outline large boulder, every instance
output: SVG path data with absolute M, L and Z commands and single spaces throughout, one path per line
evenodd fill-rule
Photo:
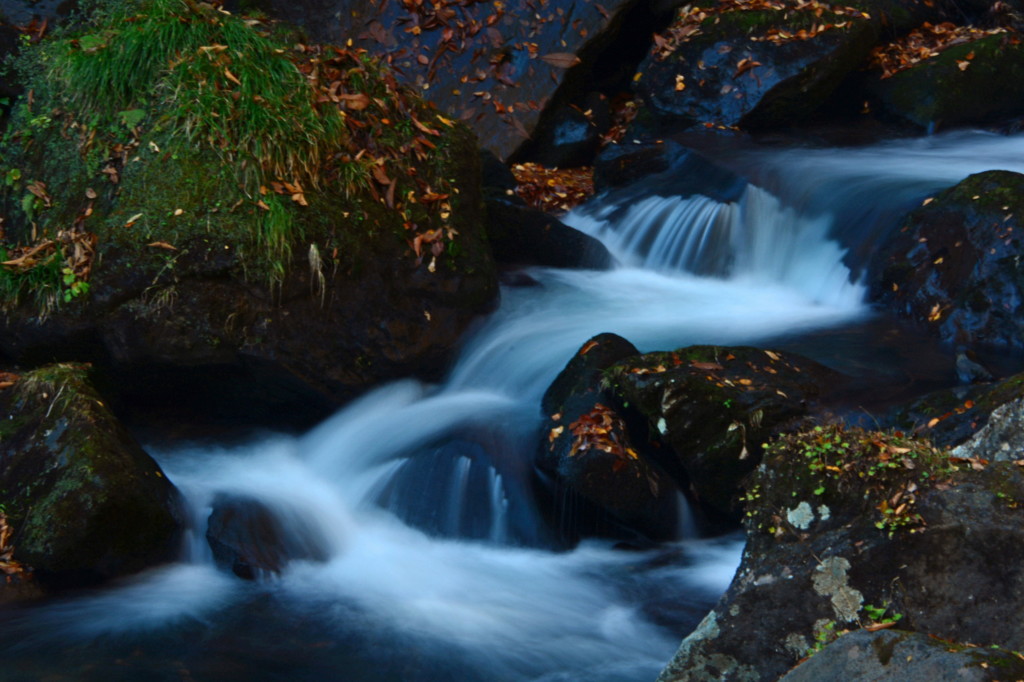
M 667 447 L 670 470 L 689 481 L 695 497 L 718 515 L 736 516 L 741 481 L 760 461 L 762 444 L 773 434 L 794 427 L 815 410 L 826 385 L 836 383 L 839 375 L 816 363 L 798 355 L 748 347 L 693 346 L 670 352 L 651 353 L 624 359 L 605 372 L 618 397 L 642 415 L 647 424 Z
M 560 115 L 552 112 L 553 122 L 544 126 L 552 140 L 557 136 L 570 101 L 584 109 L 588 94 L 599 91 L 606 81 L 629 79 L 629 59 L 621 48 L 603 64 L 598 58 L 622 35 L 649 35 L 654 26 L 649 3 L 624 0 L 568 2 L 556 1 L 539 6 L 530 0 L 515 0 L 499 3 L 424 2 L 360 0 L 346 4 L 340 13 L 336 2 L 261 0 L 258 4 L 274 15 L 301 24 L 318 39 L 341 43 L 349 41 L 392 62 L 404 79 L 441 108 L 468 122 L 486 147 L 505 160 L 534 133 L 546 105 L 555 100 L 562 102 Z M 635 40 L 633 62 L 641 59 L 645 44 Z
M 538 209 L 528 206 L 516 192 L 517 180 L 513 172 L 491 152 L 484 150 L 481 154 L 483 178 L 483 190 L 487 219 L 488 239 L 498 264 L 512 266 L 537 265 L 551 267 L 605 269 L 613 264 L 613 257 L 601 242 L 565 224 L 555 217 Z
M 22 374 L 12 386 L 0 391 L 0 499 L 13 532 L 14 559 L 32 568 L 39 579 L 57 585 L 76 585 L 121 576 L 174 558 L 179 549 L 182 518 L 178 493 L 155 462 L 116 419 L 87 380 L 87 368 L 76 365 L 53 365 Z
M 698 629 L 685 640 L 660 680 L 737 679 L 774 680 L 843 631 L 898 622 L 900 628 L 954 641 L 1017 649 L 1024 643 L 1024 631 L 1017 618 L 1024 589 L 1021 550 L 1020 500 L 1024 498 L 1024 475 L 1016 464 L 959 463 L 925 442 L 890 433 L 858 431 L 829 426 L 782 438 L 771 446 L 745 493 L 748 543 L 740 567 L 728 591 Z
M 382 380 L 413 374 L 436 378 L 444 372 L 463 329 L 497 300 L 496 268 L 486 238 L 476 139 L 464 125 L 449 120 L 397 82 L 390 68 L 355 51 L 292 44 L 282 29 L 203 8 L 181 14 L 177 3 L 153 0 L 142 5 L 143 14 L 113 14 L 106 22 L 41 46 L 36 54 L 41 71 L 31 108 L 24 101 L 15 112 L 5 159 L 16 170 L 2 191 L 5 231 L 0 352 L 27 365 L 47 358 L 88 360 L 129 376 L 190 371 L 198 378 L 211 369 L 233 375 L 236 392 L 300 407 L 344 399 Z M 167 34 L 215 50 L 191 50 L 168 71 L 168 60 L 139 46 L 171 42 Z M 135 72 L 117 71 L 115 64 L 143 50 Z
M 758 130 L 791 126 L 809 118 L 833 93 L 839 85 L 866 58 L 880 30 L 868 14 L 855 9 L 793 3 L 779 9 L 751 10 L 742 4 L 684 6 L 665 35 L 657 39 L 654 50 L 640 66 L 634 87 L 643 99 L 657 130 L 676 130 L 698 127 Z
M 945 49 L 936 55 L 884 79 L 876 77 L 867 81 L 866 92 L 882 111 L 930 131 L 942 128 L 993 123 L 1024 115 L 1024 48 L 1017 33 L 1002 33 Z
M 901 225 L 879 250 L 872 277 L 871 296 L 901 315 L 917 321 L 945 340 L 968 347 L 980 344 L 1020 347 L 1024 341 L 1024 323 L 1021 306 L 1024 295 L 1024 271 L 1018 262 L 1024 225 L 1021 221 L 1024 209 L 1024 175 L 1006 171 L 989 171 L 971 176 L 955 186 L 938 194 L 904 219 Z
M 678 486 L 650 456 L 645 430 L 635 431 L 627 422 L 629 414 L 605 381 L 604 372 L 617 361 L 639 353 L 631 343 L 613 334 L 601 334 L 586 342 L 574 356 L 545 393 L 542 404 L 545 421 L 535 465 L 544 481 L 561 534 L 570 542 L 579 536 L 596 534 L 631 540 L 640 538 L 657 540 L 674 537 L 677 532 L 675 506 L 678 502 Z

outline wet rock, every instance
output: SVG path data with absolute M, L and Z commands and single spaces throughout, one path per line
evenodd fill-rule
M 609 269 L 615 262 L 607 248 L 600 241 L 565 224 L 556 218 L 536 209 L 499 199 L 486 201 L 488 236 L 496 259 L 499 263 L 509 265 L 535 265 L 564 268 Z
M 886 79 L 870 78 L 867 87 L 867 94 L 875 99 L 887 114 L 901 118 L 929 131 L 959 126 L 993 123 L 1024 115 L 1024 48 L 1013 34 L 1000 34 L 950 48 Z
M 694 346 L 670 352 L 651 353 L 618 362 L 606 372 L 618 396 L 641 414 L 669 449 L 670 471 L 687 478 L 697 499 L 717 514 L 734 517 L 738 510 L 736 498 L 743 478 L 760 462 L 761 444 L 773 434 L 792 427 L 813 412 L 826 385 L 836 383 L 839 375 L 810 360 L 794 354 L 743 347 Z
M 1008 416 L 1013 414 L 1013 409 L 1005 406 L 1018 403 L 1024 396 L 1024 375 L 1017 374 L 993 383 L 959 387 L 932 392 L 896 410 L 888 422 L 893 427 L 927 436 L 938 446 L 953 446 L 961 444 L 970 439 L 986 427 L 990 418 L 997 412 L 1001 415 Z M 996 434 L 1002 432 L 1001 426 L 992 435 L 997 438 Z
M 748 543 L 734 582 L 704 623 L 712 623 L 687 638 L 660 680 L 736 679 L 773 680 L 841 634 L 878 621 L 898 621 L 900 628 L 949 640 L 1016 649 L 1024 639 L 1024 632 L 1015 619 L 1024 585 L 1024 573 L 1020 569 L 1021 501 L 1024 497 L 1024 476 L 1014 464 L 999 463 L 978 471 L 956 466 L 930 444 L 889 434 L 828 427 L 781 439 L 766 455 L 745 493 Z
M 568 168 L 589 165 L 600 148 L 602 136 L 609 131 L 611 119 L 607 98 L 600 93 L 590 92 L 579 106 L 556 107 L 543 126 L 539 126 L 532 137 L 514 156 L 514 161 L 527 160 L 547 167 Z
M 240 578 L 251 580 L 270 574 L 279 574 L 291 560 L 302 559 L 325 561 L 328 557 L 326 544 L 313 525 L 291 519 L 288 510 L 272 509 L 258 500 L 248 497 L 220 495 L 214 501 L 207 528 L 206 537 L 218 565 L 231 571 Z
M 623 144 L 608 147 L 596 160 L 594 172 L 595 189 L 598 193 L 626 188 L 634 184 L 646 194 L 658 194 L 684 197 L 699 194 L 723 203 L 739 201 L 748 183 L 745 179 L 714 163 L 698 152 L 671 141 L 661 143 Z
M 487 236 L 497 262 L 509 266 L 537 265 L 550 267 L 604 269 L 612 267 L 613 257 L 601 242 L 563 223 L 555 217 L 527 205 L 516 193 L 517 181 L 510 169 L 488 150 L 481 153 L 483 192 L 487 217 Z
M 661 44 L 641 65 L 635 87 L 661 129 L 674 131 L 695 127 L 759 129 L 786 128 L 807 119 L 831 96 L 844 78 L 866 58 L 879 32 L 877 24 L 856 11 L 837 16 L 827 12 L 820 17 L 808 10 L 723 11 L 701 22 L 685 20 L 689 7 L 682 9 L 672 29 L 668 47 Z M 837 26 L 806 40 L 785 38 L 824 22 Z
M 646 437 L 636 437 L 628 421 L 630 416 L 603 381 L 604 370 L 622 358 L 637 354 L 631 343 L 613 334 L 601 334 L 585 343 L 547 391 L 542 402 L 545 419 L 536 465 L 548 488 L 547 493 L 553 508 L 552 515 L 563 534 L 570 542 L 581 535 L 604 535 L 629 540 L 654 540 L 672 538 L 675 533 L 678 488 L 673 481 L 646 453 Z
M 901 315 L 917 321 L 945 340 L 970 347 L 985 344 L 1021 347 L 1024 334 L 1021 306 L 1024 299 L 1024 275 L 1017 258 L 1024 226 L 1020 221 L 1024 205 L 1024 175 L 1005 171 L 990 171 L 971 176 L 957 185 L 936 195 L 933 200 L 908 215 L 900 227 L 880 249 L 873 269 L 871 296 Z
M 551 2 L 540 8 L 528 0 L 515 0 L 494 6 L 456 3 L 423 4 L 361 0 L 349 4 L 339 13 L 337 4 L 316 0 L 295 3 L 276 0 L 262 0 L 257 4 L 275 16 L 304 26 L 316 39 L 342 44 L 351 38 L 357 46 L 386 57 L 395 64 L 403 78 L 446 112 L 469 122 L 484 146 L 506 160 L 535 130 L 543 110 L 560 89 L 582 93 L 572 103 L 583 106 L 585 93 L 597 78 L 608 78 L 608 69 L 601 73 L 592 64 L 620 32 L 639 28 L 638 19 L 628 22 L 624 18 L 632 8 L 646 13 L 646 4 L 628 0 L 568 2 Z M 553 133 L 558 127 L 547 126 Z
M 0 493 L 13 534 L 15 559 L 31 567 L 40 581 L 58 586 L 81 585 L 128 574 L 176 557 L 182 524 L 179 495 L 162 471 L 108 409 L 87 380 L 87 368 L 79 365 L 52 365 L 23 374 L 13 386 L 0 391 Z
M 779 682 L 816 682 L 823 680 L 863 681 L 885 679 L 898 679 L 910 682 L 931 682 L 935 680 L 967 680 L 976 681 L 1014 679 L 1024 676 L 1024 662 L 1013 653 L 1002 650 L 952 644 L 923 634 L 896 630 L 885 630 L 874 632 L 860 630 L 842 636 L 782 677 Z

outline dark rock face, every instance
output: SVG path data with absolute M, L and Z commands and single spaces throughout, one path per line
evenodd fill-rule
M 552 215 L 528 206 L 516 193 L 517 182 L 511 170 L 491 152 L 483 151 L 481 155 L 483 194 L 487 216 L 487 236 L 496 260 L 499 264 L 513 266 L 535 265 L 566 268 L 606 269 L 612 266 L 613 258 L 601 242 L 563 223 Z
M 871 80 L 867 89 L 869 94 L 878 100 L 884 111 L 928 130 L 967 125 L 985 124 L 1024 114 L 1024 48 L 1011 33 L 992 36 L 944 50 L 938 55 L 884 80 Z
M 221 495 L 215 500 L 208 524 L 206 536 L 217 564 L 230 570 L 236 575 L 244 579 L 252 580 L 263 575 L 280 573 L 290 560 L 299 559 L 326 560 L 328 556 L 323 538 L 318 537 L 308 523 L 294 523 L 286 525 L 277 514 L 259 501 L 249 498 Z
M 536 460 L 538 469 L 551 485 L 550 497 L 563 534 L 571 541 L 578 535 L 603 535 L 632 540 L 638 537 L 656 540 L 670 538 L 675 534 L 675 508 L 678 490 L 672 479 L 644 454 L 645 440 L 634 437 L 623 413 L 621 404 L 610 390 L 602 384 L 603 371 L 617 361 L 639 353 L 629 342 L 613 334 L 601 334 L 583 345 L 545 394 L 542 405 L 546 417 L 541 445 Z
M 1013 408 L 1007 408 L 1011 404 L 1018 404 L 1024 396 L 1024 375 L 1018 374 L 996 382 L 936 391 L 928 394 L 897 410 L 889 421 L 890 426 L 924 435 L 938 446 L 954 446 L 962 444 L 986 429 L 988 422 L 998 412 L 1002 420 L 1013 414 Z M 1010 436 L 1005 433 L 1006 425 L 997 427 L 990 435 L 994 443 Z M 996 459 L 992 454 L 980 455 L 983 459 Z
M 470 123 L 483 145 L 505 159 L 532 134 L 544 108 L 559 88 L 585 90 L 589 63 L 612 36 L 627 28 L 619 17 L 637 2 L 614 0 L 601 5 L 591 0 L 569 3 L 551 3 L 541 7 L 528 0 L 515 0 L 501 4 L 384 2 L 361 0 L 347 4 L 340 13 L 337 3 L 318 0 L 297 3 L 264 0 L 258 3 L 275 16 L 304 26 L 315 38 L 341 44 L 349 39 L 373 53 L 387 57 L 413 86 L 444 110 Z M 588 60 L 580 65 L 577 55 Z
M 902 226 L 880 250 L 872 286 L 872 298 L 886 304 L 897 313 L 926 325 L 942 339 L 969 346 L 983 344 L 1019 347 L 1024 343 L 1024 323 L 1020 308 L 1024 299 L 1024 269 L 1017 263 L 1023 226 L 1019 217 L 1024 209 L 1024 176 L 1006 171 L 990 171 L 971 176 L 956 186 L 937 195 L 934 200 L 907 216 Z
M 613 265 L 614 260 L 607 248 L 599 241 L 563 223 L 556 218 L 536 209 L 503 200 L 489 200 L 486 204 L 487 208 L 489 237 L 497 262 L 509 265 L 536 265 L 564 268 L 607 269 Z
M 660 680 L 737 679 L 773 681 L 835 634 L 870 624 L 876 608 L 899 620 L 899 627 L 951 640 L 1018 649 L 1024 637 L 1016 615 L 1024 589 L 1021 548 L 1020 500 L 1024 498 L 1024 476 L 1014 464 L 996 463 L 981 471 L 955 470 L 940 451 L 887 435 L 826 430 L 807 434 L 766 456 L 747 492 L 748 543 L 740 568 L 730 588 L 704 622 L 684 643 Z
M 739 201 L 748 183 L 745 179 L 709 160 L 698 152 L 671 141 L 659 143 L 632 144 L 626 143 L 606 148 L 595 161 L 594 176 L 596 192 L 620 190 L 633 191 L 641 188 L 644 193 L 684 197 L 699 194 L 723 203 Z M 612 194 L 613 199 L 620 196 Z
M 158 466 L 116 420 L 86 380 L 86 370 L 81 366 L 53 365 L 24 374 L 14 386 L 0 392 L 0 488 L 14 534 L 15 558 L 33 568 L 40 579 L 58 585 L 84 584 L 131 573 L 175 557 L 181 526 L 178 494 Z
M 790 126 L 810 116 L 836 89 L 844 77 L 855 69 L 866 57 L 879 31 L 875 23 L 859 14 L 818 17 L 812 12 L 795 11 L 729 11 L 703 21 L 697 30 L 681 37 L 674 50 L 664 58 L 652 54 L 640 67 L 636 88 L 661 128 L 677 130 L 699 126 L 734 127 L 755 130 Z M 808 40 L 772 39 L 780 32 L 792 35 L 824 20 L 844 27 L 825 31 Z
M 860 630 L 842 636 L 780 678 L 780 682 L 818 682 L 822 680 L 843 680 L 848 682 L 887 679 L 897 679 L 909 682 L 932 682 L 936 680 L 954 680 L 977 681 L 1021 678 L 1024 674 L 1024 661 L 1010 652 L 976 647 L 957 646 L 922 634 L 895 630 L 872 632 Z
M 648 424 L 670 449 L 673 471 L 685 472 L 696 498 L 718 514 L 735 516 L 740 482 L 760 461 L 762 443 L 775 433 L 791 428 L 812 412 L 826 384 L 837 380 L 837 374 L 803 357 L 746 347 L 694 346 L 671 352 L 651 353 L 619 362 L 608 371 L 618 396 L 645 417 Z

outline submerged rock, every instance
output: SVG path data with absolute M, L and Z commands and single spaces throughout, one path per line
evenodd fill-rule
M 252 580 L 264 575 L 280 573 L 291 560 L 302 559 L 325 561 L 328 557 L 326 542 L 306 520 L 289 521 L 287 510 L 274 510 L 254 498 L 220 495 L 214 501 L 207 528 L 206 537 L 218 565 L 230 570 L 240 578 Z
M 38 578 L 47 583 L 61 586 L 85 584 L 132 573 L 176 557 L 182 525 L 179 495 L 158 466 L 112 414 L 87 380 L 87 367 L 67 364 L 49 366 L 23 374 L 12 387 L 0 390 L 0 499 L 13 531 L 14 558 L 32 568 Z

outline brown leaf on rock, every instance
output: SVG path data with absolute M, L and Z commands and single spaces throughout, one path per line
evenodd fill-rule
M 571 53 L 550 53 L 540 57 L 542 61 L 557 68 L 568 69 L 581 63 L 580 58 Z

